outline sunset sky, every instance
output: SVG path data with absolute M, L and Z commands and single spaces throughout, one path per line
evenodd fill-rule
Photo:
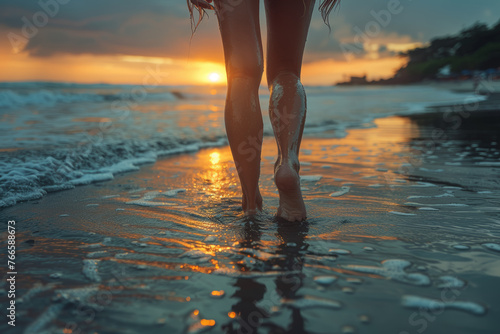
M 190 22 L 185 0 L 44 0 L 38 1 L 0 0 L 0 81 L 55 81 L 89 83 L 117 83 L 140 84 L 154 71 L 162 85 L 223 83 L 225 77 L 222 48 L 215 15 L 205 18 L 190 43 L 191 33 Z M 463 0 L 343 0 L 338 11 L 331 15 L 331 34 L 324 24 L 317 9 L 314 14 L 305 53 L 302 79 L 306 85 L 326 85 L 346 79 L 350 75 L 368 75 L 369 79 L 389 77 L 406 61 L 396 53 L 427 43 L 433 37 L 455 33 L 477 21 L 492 24 L 500 20 L 500 0 L 467 1 Z M 263 8 L 261 4 L 261 19 L 264 46 L 266 33 Z M 390 19 L 380 12 L 389 13 L 388 8 L 393 10 Z

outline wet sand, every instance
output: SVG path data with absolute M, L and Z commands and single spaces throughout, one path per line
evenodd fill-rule
M 274 219 L 278 199 L 272 176 L 276 150 L 273 138 L 265 138 L 262 160 L 261 188 L 266 210 L 258 219 L 244 219 L 239 204 L 238 183 L 228 147 L 206 149 L 196 153 L 169 157 L 109 181 L 51 194 L 40 200 L 22 203 L 0 212 L 3 229 L 1 249 L 5 255 L 8 220 L 16 220 L 17 256 L 16 328 L 0 323 L 1 333 L 197 333 L 205 331 L 218 333 L 497 333 L 500 314 L 500 139 L 498 133 L 500 119 L 496 95 L 468 115 L 459 110 L 437 109 L 424 115 L 378 119 L 374 128 L 350 130 L 345 138 L 337 139 L 307 137 L 303 139 L 301 154 L 302 185 L 309 219 L 301 224 L 283 223 Z M 2 305 L 6 305 L 6 281 L 2 280 Z

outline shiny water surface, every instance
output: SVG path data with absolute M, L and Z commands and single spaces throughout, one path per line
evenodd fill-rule
M 24 203 L 0 212 L 1 220 L 14 219 L 18 222 L 18 326 L 9 329 L 3 321 L 0 328 L 8 333 L 412 333 L 496 333 L 500 313 L 500 186 L 498 182 L 499 145 L 491 139 L 494 135 L 462 127 L 461 132 L 446 129 L 447 141 L 429 141 L 436 127 L 423 118 L 390 117 L 376 120 L 376 128 L 353 130 L 343 139 L 304 138 L 301 153 L 301 178 L 309 220 L 293 224 L 273 218 L 279 200 L 271 177 L 276 150 L 272 137 L 265 140 L 262 161 L 261 188 L 265 203 L 264 213 L 254 218 L 244 217 L 240 208 L 237 176 L 227 147 L 205 149 L 197 153 L 171 157 L 110 181 L 50 195 L 37 202 Z

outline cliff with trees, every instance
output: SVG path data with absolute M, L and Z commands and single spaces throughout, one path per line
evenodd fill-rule
M 367 82 L 366 84 L 397 84 L 414 83 L 424 80 L 469 78 L 477 71 L 498 75 L 500 64 L 500 21 L 491 27 L 483 23 L 477 23 L 460 31 L 457 35 L 433 38 L 427 46 L 409 50 L 400 54 L 400 56 L 409 58 L 407 64 L 397 70 L 393 78 Z

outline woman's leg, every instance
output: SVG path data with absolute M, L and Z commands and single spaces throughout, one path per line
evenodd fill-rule
M 280 197 L 280 204 L 276 215 L 290 221 L 298 221 L 306 219 L 306 210 L 300 188 L 299 171 L 300 167 L 298 158 L 300 145 L 306 114 L 306 95 L 300 80 L 300 76 L 303 53 L 315 0 L 265 0 L 267 20 L 268 38 L 267 63 L 267 78 L 271 93 L 269 113 L 278 148 L 278 158 L 275 165 L 275 181 Z
M 248 214 L 252 214 L 262 209 L 262 198 L 258 188 L 263 130 L 262 118 L 258 95 L 258 91 L 263 71 L 263 60 L 259 21 L 259 0 L 217 0 L 215 4 L 224 50 L 228 83 L 228 87 L 225 110 L 225 121 L 227 135 L 241 184 L 243 195 L 242 202 L 243 210 Z

